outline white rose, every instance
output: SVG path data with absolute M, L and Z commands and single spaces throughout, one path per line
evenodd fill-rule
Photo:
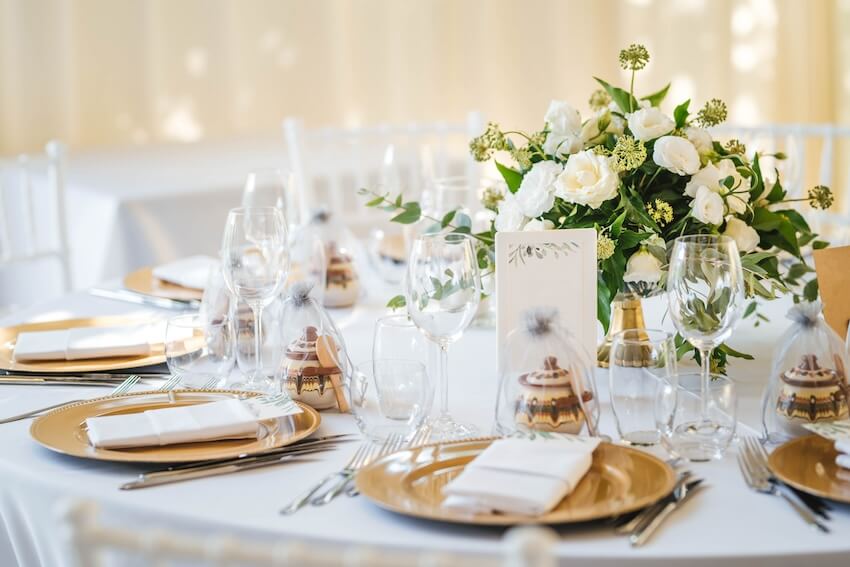
M 498 212 L 494 224 L 497 231 L 517 231 L 521 230 L 527 220 L 514 194 L 508 192 L 498 206 Z
M 653 160 L 658 166 L 668 170 L 680 176 L 687 175 L 692 175 L 698 172 L 700 168 L 700 161 L 698 152 L 692 143 L 686 139 L 675 136 L 663 136 L 654 143 Z
M 733 184 L 731 190 L 722 185 L 721 193 L 724 194 L 729 213 L 742 214 L 746 212 L 750 197 L 750 192 L 751 187 L 750 180 L 741 176 L 732 160 L 725 159 L 718 162 L 717 167 L 719 178 L 719 183 L 731 176 L 733 179 Z
M 708 164 L 694 175 L 690 179 L 685 188 L 685 194 L 691 197 L 695 196 L 699 187 L 705 186 L 722 196 L 730 213 L 742 214 L 746 211 L 750 196 L 749 192 L 751 187 L 749 179 L 742 177 L 737 170 L 733 161 L 725 158 L 716 164 Z M 732 189 L 728 188 L 723 184 L 724 180 L 731 176 L 733 180 Z
M 743 220 L 731 216 L 727 218 L 726 227 L 724 234 L 734 239 L 740 252 L 746 253 L 755 250 L 759 244 L 760 238 L 756 230 L 751 227 Z
M 662 263 L 650 252 L 642 247 L 629 258 L 626 268 L 626 272 L 623 278 L 624 282 L 637 282 L 658 283 L 662 275 Z
M 710 133 L 706 129 L 694 127 L 686 127 L 685 132 L 688 139 L 694 146 L 700 155 L 707 155 L 713 151 L 713 141 Z
M 699 221 L 711 225 L 719 225 L 723 222 L 724 204 L 722 197 L 707 186 L 701 186 L 698 189 L 694 198 L 690 204 L 692 211 L 692 215 Z
M 580 150 L 583 146 L 581 117 L 578 111 L 566 102 L 560 101 L 552 101 L 544 117 L 549 129 L 543 148 L 546 153 L 554 156 L 565 157 Z
M 627 119 L 629 128 L 636 139 L 640 141 L 647 141 L 652 140 L 669 133 L 675 128 L 675 122 L 658 109 L 653 107 L 640 109 L 628 115 Z
M 563 167 L 553 161 L 541 161 L 534 164 L 530 171 L 526 173 L 515 196 L 524 216 L 534 218 L 550 210 L 554 204 L 554 184 Z
M 580 113 L 576 109 L 566 102 L 562 101 L 552 100 L 544 117 L 544 121 L 548 124 L 549 128 L 552 132 L 556 132 L 564 134 L 569 133 L 578 133 L 581 129 L 581 120 Z
M 587 205 L 594 209 L 598 208 L 603 202 L 613 198 L 617 195 L 620 181 L 610 164 L 610 158 L 599 155 L 587 149 L 570 157 L 563 171 L 556 181 L 556 195 L 565 201 L 571 203 Z
M 552 221 L 545 219 L 532 219 L 525 224 L 523 231 L 535 231 L 554 230 L 554 224 Z

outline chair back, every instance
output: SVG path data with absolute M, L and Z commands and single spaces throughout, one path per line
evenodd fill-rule
M 302 196 L 301 218 L 305 221 L 310 210 L 322 206 L 360 235 L 375 219 L 375 213 L 363 206 L 367 200 L 356 193 L 361 188 L 394 194 L 403 192 L 407 198 L 418 199 L 429 181 L 436 178 L 464 175 L 473 179 L 471 186 L 476 186 L 480 167 L 469 155 L 468 143 L 471 138 L 480 134 L 484 127 L 482 115 L 477 112 L 470 112 L 465 123 L 436 122 L 432 123 L 388 124 L 354 128 L 306 128 L 300 119 L 288 118 L 282 123 L 289 165 Z
M 363 545 L 348 545 L 279 539 L 275 541 L 251 541 L 222 533 L 211 533 L 204 537 L 162 529 L 156 530 L 137 525 L 131 528 L 116 527 L 115 522 L 101 522 L 97 506 L 90 502 L 74 502 L 60 508 L 60 518 L 70 551 L 72 567 L 108 567 L 131 564 L 143 567 L 159 567 L 191 565 L 195 567 L 212 567 L 222 565 L 238 565 L 242 567 L 395 567 L 427 565 L 431 567 L 452 567 L 458 565 L 469 567 L 556 567 L 554 550 L 558 538 L 551 530 L 538 527 L 519 527 L 507 532 L 500 543 L 493 546 L 494 551 L 486 554 L 424 550 L 387 549 Z
M 842 197 L 850 193 L 850 127 L 827 124 L 770 124 L 760 126 L 723 125 L 712 129 L 713 134 L 723 140 L 736 138 L 746 145 L 748 152 L 758 151 L 764 154 L 783 152 L 787 159 L 780 160 L 767 156 L 760 161 L 762 171 L 766 177 L 774 177 L 774 168 L 779 171 L 783 186 L 791 199 L 806 199 L 808 190 L 815 185 L 825 185 L 831 188 L 837 200 L 829 211 L 807 210 L 806 215 L 813 229 L 835 245 L 850 243 L 850 218 L 848 211 L 849 202 Z M 797 203 L 794 208 L 809 209 L 804 203 Z
M 0 272 L 18 271 L 27 265 L 57 264 L 60 271 L 58 292 L 66 292 L 72 288 L 64 187 L 64 146 L 56 141 L 51 141 L 46 145 L 44 153 L 39 155 L 20 155 L 16 159 L 0 160 Z M 0 305 L 13 304 L 12 292 L 6 292 L 0 299 Z

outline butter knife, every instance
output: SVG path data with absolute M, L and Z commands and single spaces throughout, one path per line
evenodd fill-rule
M 683 485 L 681 494 L 674 498 L 667 501 L 657 514 L 648 519 L 639 526 L 629 537 L 630 544 L 634 547 L 638 547 L 642 545 L 651 537 L 666 518 L 682 505 L 691 497 L 693 493 L 697 492 L 703 483 L 703 479 L 696 479 Z
M 192 469 L 178 470 L 145 475 L 140 475 L 139 479 L 121 485 L 121 490 L 131 490 L 196 479 L 222 475 L 274 465 L 297 462 L 309 462 L 313 459 L 304 459 L 302 456 L 320 452 L 320 448 L 305 449 L 296 453 L 289 453 L 281 455 L 268 455 L 264 457 L 248 458 L 235 462 L 209 465 Z

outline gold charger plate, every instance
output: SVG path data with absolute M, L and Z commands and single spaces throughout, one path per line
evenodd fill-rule
M 141 319 L 137 317 L 117 316 L 103 316 L 97 317 L 30 323 L 0 328 L 0 369 L 4 370 L 43 373 L 61 372 L 65 373 L 90 372 L 135 368 L 164 363 L 166 360 L 164 342 L 152 343 L 150 355 L 142 356 L 127 356 L 92 359 L 20 362 L 14 361 L 14 347 L 19 333 L 67 329 L 79 327 L 107 327 L 151 323 L 150 319 Z
M 153 268 L 149 267 L 145 267 L 129 274 L 124 278 L 123 285 L 128 290 L 139 293 L 153 296 L 182 301 L 201 300 L 203 295 L 203 290 L 199 290 L 185 287 L 158 279 L 153 276 Z
M 769 465 L 776 477 L 785 483 L 804 492 L 828 499 L 850 504 L 850 471 L 844 471 L 835 462 L 837 454 L 833 441 L 814 434 L 794 439 L 785 443 L 774 450 L 769 457 Z
M 545 515 L 534 517 L 503 514 L 465 514 L 442 508 L 442 488 L 493 441 L 481 440 L 429 445 L 416 449 L 401 451 L 384 457 L 360 472 L 355 480 L 359 491 L 382 508 L 408 516 L 448 522 L 489 526 L 504 526 L 520 524 L 561 524 L 583 522 L 611 517 L 640 509 L 664 497 L 672 491 L 676 475 L 670 466 L 653 456 L 636 449 L 602 442 L 594 453 L 591 469 L 572 493 L 562 500 L 556 508 Z
M 35 441 L 47 448 L 63 454 L 90 459 L 124 462 L 163 463 L 195 462 L 203 460 L 232 458 L 240 455 L 256 453 L 284 446 L 305 438 L 317 430 L 321 420 L 317 411 L 303 403 L 297 402 L 303 411 L 299 414 L 262 422 L 267 432 L 261 439 L 234 439 L 151 447 L 120 449 L 104 449 L 91 446 L 88 439 L 85 420 L 90 417 L 136 413 L 148 410 L 213 402 L 240 396 L 256 396 L 260 393 L 222 390 L 176 390 L 171 392 L 144 392 L 105 397 L 67 405 L 39 417 L 31 424 L 30 435 Z

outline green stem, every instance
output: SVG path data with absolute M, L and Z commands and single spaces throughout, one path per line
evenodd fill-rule
M 630 90 L 629 107 L 630 113 L 634 111 L 632 104 L 633 104 L 634 96 L 634 86 L 635 72 L 636 71 L 632 70 L 631 77 L 630 86 Z

